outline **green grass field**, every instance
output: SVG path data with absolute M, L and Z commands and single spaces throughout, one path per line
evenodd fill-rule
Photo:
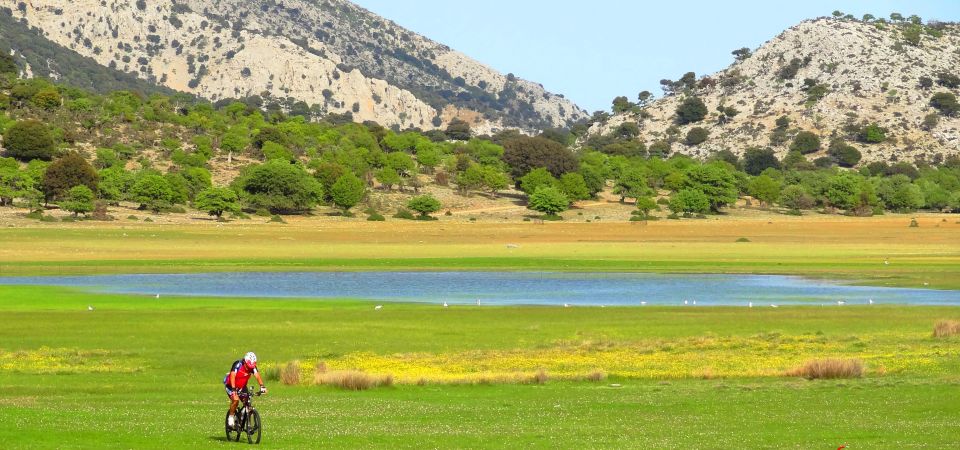
M 224 443 L 222 423 L 227 401 L 220 382 L 231 361 L 254 349 L 269 372 L 289 364 L 302 380 L 294 386 L 270 380 L 271 395 L 256 402 L 264 418 L 263 446 L 271 448 L 774 448 L 833 449 L 846 442 L 853 448 L 956 448 L 960 426 L 960 337 L 933 338 L 933 324 L 942 319 L 960 320 L 959 307 L 613 308 L 461 307 L 391 304 L 376 312 L 370 302 L 107 296 L 59 288 L 0 287 L 0 424 L 0 441 L 3 448 L 220 448 L 246 444 Z M 629 224 L 323 223 L 291 218 L 289 226 L 246 222 L 181 224 L 84 223 L 50 226 L 26 225 L 0 229 L 0 275 L 305 270 L 557 270 L 788 274 L 841 279 L 872 285 L 960 289 L 960 225 L 950 216 L 920 216 L 920 228 L 908 228 L 909 217 L 893 215 L 879 218 L 779 217 Z M 824 358 L 857 359 L 866 366 L 863 378 L 810 381 L 785 374 L 810 360 Z M 391 386 L 356 392 L 313 383 L 320 362 L 330 371 L 354 370 L 394 380 Z
M 960 318 L 960 308 L 861 307 L 756 309 L 457 307 L 389 304 L 378 312 L 370 302 L 155 298 L 98 295 L 56 288 L 2 287 L 0 293 L 4 325 L 0 330 L 0 370 L 4 379 L 0 403 L 0 440 L 5 448 L 201 448 L 241 446 L 221 440 L 226 399 L 219 381 L 231 362 L 250 349 L 257 350 L 265 367 L 293 361 L 325 361 L 332 369 L 359 368 L 373 372 L 394 366 L 397 384 L 354 393 L 327 386 L 289 386 L 270 380 L 271 394 L 256 403 L 264 418 L 264 448 L 451 448 L 456 447 L 615 448 L 834 448 L 847 441 L 854 448 L 955 448 L 960 419 L 960 338 L 933 339 L 932 328 L 937 319 Z M 550 374 L 565 372 L 573 362 L 602 363 L 609 377 L 601 382 L 550 380 L 543 384 L 428 381 L 422 385 L 402 381 L 406 372 L 418 370 L 412 362 L 433 358 L 444 362 L 432 369 L 462 374 L 478 361 L 488 370 L 525 374 L 532 369 L 514 361 L 516 355 L 526 356 Z M 814 382 L 781 375 L 810 357 L 861 358 L 867 367 L 865 378 Z M 666 373 L 630 370 L 660 360 L 670 368 Z

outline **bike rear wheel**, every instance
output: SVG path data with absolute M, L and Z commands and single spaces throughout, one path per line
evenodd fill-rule
M 261 440 L 261 422 L 259 414 L 254 408 L 250 412 L 246 422 L 245 430 L 247 435 L 248 443 L 253 444 L 259 444 Z
M 237 426 L 232 429 L 229 425 L 229 419 L 230 415 L 228 410 L 225 420 L 225 428 L 226 436 L 228 441 L 239 441 L 240 435 L 241 435 L 241 431 L 238 423 Z

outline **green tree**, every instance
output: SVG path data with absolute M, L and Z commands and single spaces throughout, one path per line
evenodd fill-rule
M 483 169 L 479 164 L 471 163 L 466 169 L 457 174 L 455 182 L 456 182 L 459 193 L 466 195 L 471 191 L 478 190 L 483 186 L 484 182 L 483 178 L 484 174 Z
M 509 177 L 499 167 L 493 166 L 483 166 L 482 173 L 483 186 L 495 197 L 498 195 L 499 191 L 506 189 L 510 182 Z
M 621 202 L 623 202 L 628 198 L 632 198 L 636 199 L 650 194 L 651 192 L 645 171 L 639 167 L 629 167 L 621 172 L 619 176 L 615 179 L 614 190 L 613 192 L 621 197 Z
M 467 141 L 471 139 L 471 128 L 468 123 L 458 118 L 454 118 L 448 125 L 445 132 L 448 138 L 452 140 Z
M 140 209 L 144 210 L 148 209 L 154 212 L 158 213 L 165 208 L 171 206 L 174 196 L 174 192 L 170 186 L 166 178 L 156 173 L 148 172 L 139 175 L 131 187 L 129 196 L 131 200 L 140 204 Z
M 877 194 L 887 209 L 897 211 L 911 211 L 923 207 L 925 203 L 923 193 L 920 187 L 914 184 L 910 178 L 902 174 L 898 174 L 881 180 L 877 189 Z
M 44 89 L 38 92 L 32 97 L 31 102 L 37 107 L 48 111 L 52 111 L 58 108 L 62 105 L 62 98 L 59 92 L 53 88 L 47 88 L 49 89 Z
M 82 185 L 78 185 L 70 189 L 65 201 L 61 202 L 61 207 L 65 210 L 73 213 L 75 217 L 79 214 L 85 215 L 94 210 L 94 194 L 92 190 L 86 186 Z
M 677 122 L 682 125 L 687 124 L 700 122 L 708 115 L 708 109 L 703 101 L 698 97 L 692 96 L 685 99 L 678 107 L 676 112 Z
M 98 189 L 100 198 L 116 204 L 125 199 L 135 181 L 134 175 L 120 166 L 114 166 L 101 170 L 99 173 Z
M 613 101 L 612 111 L 615 113 L 622 113 L 627 112 L 634 108 L 636 105 L 629 101 L 629 99 L 625 96 L 619 96 L 621 97 L 616 97 Z
M 821 146 L 820 138 L 814 133 L 807 131 L 800 131 L 795 137 L 790 147 L 790 151 L 798 151 L 804 155 L 817 152 Z
M 408 202 L 407 207 L 412 210 L 420 213 L 420 217 L 424 219 L 429 218 L 431 214 L 440 210 L 442 206 L 441 201 L 428 194 L 415 197 Z
M 388 190 L 392 189 L 394 185 L 398 185 L 398 186 L 402 183 L 402 179 L 395 169 L 387 167 L 384 167 L 376 172 L 376 178 L 381 184 L 384 187 Z
M 35 159 L 48 160 L 52 159 L 56 150 L 56 143 L 52 132 L 48 126 L 42 122 L 30 119 L 18 122 L 6 130 L 4 134 L 3 144 L 5 149 L 4 156 L 15 158 L 22 161 L 27 161 Z
M 696 189 L 687 188 L 680 191 L 671 198 L 668 205 L 670 210 L 677 214 L 706 214 L 711 208 L 709 199 L 704 193 Z
M 648 196 L 642 196 L 636 199 L 636 208 L 639 213 L 640 217 L 644 220 L 648 220 L 651 216 L 651 212 L 658 208 L 657 204 L 652 197 Z
M 769 205 L 777 201 L 780 196 L 781 190 L 780 183 L 765 175 L 760 175 L 751 180 L 748 190 L 751 196 L 752 196 L 761 202 L 761 205 Z
M 265 160 L 281 160 L 286 162 L 290 162 L 295 160 L 293 153 L 286 147 L 280 144 L 270 141 L 263 143 L 262 151 Z
M 541 187 L 547 186 L 556 187 L 559 181 L 545 168 L 538 168 L 531 171 L 520 179 L 520 189 L 527 194 L 531 195 L 537 191 Z
M 738 198 L 738 191 L 736 179 L 731 171 L 721 163 L 712 163 L 710 164 L 694 166 L 687 171 L 686 187 L 701 192 L 708 198 L 710 209 L 718 212 L 723 207 L 735 203 Z
M 845 210 L 852 210 L 860 205 L 860 201 L 863 181 L 851 172 L 841 172 L 829 179 L 825 194 L 825 198 L 828 204 L 834 207 Z
M 574 201 L 585 200 L 591 198 L 591 194 L 582 175 L 574 172 L 565 174 L 559 179 L 559 186 L 561 190 L 569 200 Z
M 351 172 L 346 172 L 330 188 L 332 200 L 335 205 L 343 210 L 345 214 L 349 213 L 349 210 L 358 204 L 363 199 L 366 194 L 366 185 L 356 175 Z
M 227 212 L 236 212 L 240 211 L 240 203 L 238 195 L 232 189 L 220 187 L 210 187 L 198 193 L 194 202 L 196 208 L 220 219 Z
M 579 163 L 573 152 L 566 147 L 552 140 L 540 137 L 516 137 L 505 142 L 503 159 L 511 169 L 511 174 L 516 180 L 537 168 L 546 168 L 554 177 L 558 177 L 565 173 L 577 171 L 579 167 Z
M 539 212 L 548 216 L 555 216 L 569 208 L 569 199 L 557 188 L 553 186 L 541 186 L 531 195 L 528 204 L 529 209 Z
M 772 149 L 766 148 L 751 147 L 746 150 L 743 159 L 743 169 L 746 173 L 754 176 L 759 175 L 769 168 L 779 169 L 781 165 Z
M 48 201 L 63 198 L 71 188 L 80 185 L 85 185 L 92 191 L 97 191 L 98 175 L 95 169 L 80 154 L 71 152 L 53 162 L 44 173 L 41 185 L 45 197 Z
M 236 187 L 240 192 L 242 201 L 252 209 L 266 209 L 275 214 L 293 214 L 308 211 L 314 207 L 323 197 L 323 189 L 319 182 L 311 176 L 299 165 L 279 160 L 273 160 L 262 164 L 249 167 L 234 181 Z
M 784 188 L 780 195 L 780 204 L 785 207 L 792 210 L 798 211 L 812 208 L 815 204 L 815 200 L 802 185 L 791 185 Z

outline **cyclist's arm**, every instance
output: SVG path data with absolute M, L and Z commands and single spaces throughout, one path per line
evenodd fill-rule
M 258 382 L 258 383 L 261 387 L 265 385 L 264 384 L 261 376 L 258 370 L 254 374 Z
M 234 389 L 236 389 L 236 371 L 231 371 L 231 372 L 229 376 L 229 386 Z M 259 379 L 259 374 L 258 377 Z

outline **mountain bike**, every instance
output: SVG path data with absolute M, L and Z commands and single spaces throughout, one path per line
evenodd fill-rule
M 227 440 L 239 442 L 242 435 L 246 433 L 248 443 L 253 444 L 259 444 L 261 440 L 261 421 L 259 413 L 252 405 L 252 395 L 246 388 L 237 393 L 241 402 L 236 413 L 237 419 L 234 427 L 229 427 L 229 410 L 225 419 L 225 427 Z M 259 396 L 261 395 L 258 391 L 255 395 Z

